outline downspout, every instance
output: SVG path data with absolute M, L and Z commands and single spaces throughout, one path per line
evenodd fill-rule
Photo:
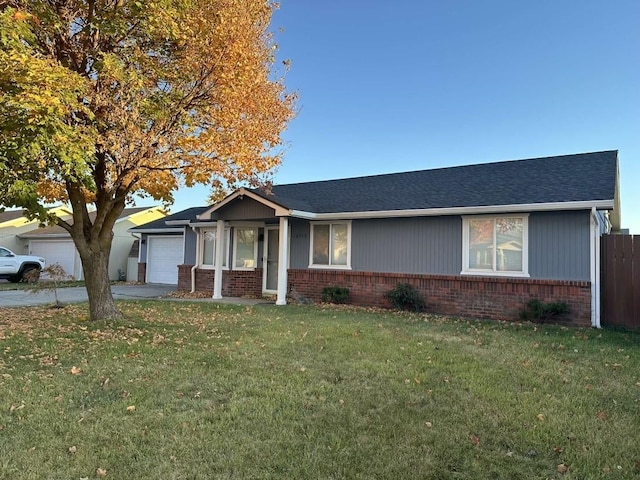
M 590 261 L 591 299 L 591 327 L 601 329 L 600 318 L 600 221 L 595 207 L 592 206 L 590 220 Z
M 190 269 L 191 275 L 191 289 L 190 293 L 194 293 L 196 285 L 195 284 L 195 275 L 196 270 L 199 266 L 200 252 L 200 239 L 197 231 L 195 226 L 190 226 L 196 235 L 196 260 L 194 266 Z

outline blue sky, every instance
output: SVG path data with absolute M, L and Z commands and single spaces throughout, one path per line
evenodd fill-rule
M 281 0 L 281 7 L 273 17 L 273 27 L 284 29 L 276 35 L 281 58 L 291 59 L 292 66 L 286 80 L 287 88 L 299 92 L 299 112 L 285 134 L 287 144 L 285 158 L 275 177 L 275 183 L 298 182 L 613 149 L 619 150 L 623 226 L 640 235 L 640 160 L 640 2 L 636 0 L 582 0 L 519 2 L 500 0 L 397 0 L 393 2 L 373 0 Z M 207 189 L 178 191 L 172 211 L 206 203 Z

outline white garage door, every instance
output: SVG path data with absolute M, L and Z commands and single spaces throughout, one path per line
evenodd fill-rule
M 175 285 L 178 283 L 178 265 L 183 263 L 183 236 L 163 237 L 159 237 L 149 236 L 147 240 L 147 252 L 146 283 L 170 284 Z
M 72 240 L 32 240 L 30 243 L 30 254 L 44 257 L 46 261 L 46 267 L 58 263 L 64 270 L 66 274 L 74 276 L 75 268 L 76 249 Z

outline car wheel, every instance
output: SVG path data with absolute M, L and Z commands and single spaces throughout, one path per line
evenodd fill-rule
M 19 275 L 14 275 L 7 278 L 9 281 L 9 282 L 13 283 L 17 283 L 21 281 L 21 276 Z

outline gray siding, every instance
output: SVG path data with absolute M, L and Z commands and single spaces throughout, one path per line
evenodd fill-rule
M 404 273 L 441 274 L 456 275 L 460 273 L 462 264 L 462 221 L 460 216 L 448 216 L 446 217 L 432 217 L 362 220 L 353 220 L 352 225 L 351 256 L 352 270 L 357 271 Z
M 266 206 L 254 200 L 245 197 L 242 201 L 238 199 L 223 207 L 212 215 L 212 220 L 220 219 L 229 220 L 251 220 L 272 218 L 276 215 L 274 209 Z
M 532 213 L 529 218 L 529 271 L 531 278 L 542 279 L 571 280 L 590 280 L 590 274 L 590 220 L 590 211 L 571 211 L 567 212 L 554 212 Z
M 306 269 L 309 265 L 310 228 L 309 221 L 292 220 L 290 224 L 291 233 L 290 256 L 290 268 L 295 269 Z
M 196 262 L 196 252 L 197 236 L 193 229 L 189 228 L 185 228 L 184 247 L 184 265 L 194 265 Z

